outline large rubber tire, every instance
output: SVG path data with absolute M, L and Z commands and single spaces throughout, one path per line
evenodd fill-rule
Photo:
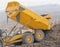
M 2 37 L 2 32 L 3 32 L 0 28 L 0 37 Z
M 24 33 L 23 38 L 23 43 L 27 44 L 31 44 L 34 43 L 34 36 L 30 33 Z M 30 35 L 31 39 L 30 43 L 29 41 L 28 43 L 27 39 Z
M 0 47 L 3 47 L 3 43 L 1 39 L 0 40 Z
M 38 42 L 42 41 L 45 37 L 45 33 L 41 30 L 36 30 L 34 35 L 35 41 L 39 41 Z M 40 37 L 38 37 L 38 34 L 40 34 Z

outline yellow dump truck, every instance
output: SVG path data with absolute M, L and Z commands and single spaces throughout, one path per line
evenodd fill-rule
M 19 42 L 22 42 L 28 44 L 34 43 L 34 41 L 38 41 L 39 42 L 42 41 L 44 38 L 45 37 L 45 34 L 44 31 L 49 30 L 52 28 L 50 27 L 50 23 L 48 19 L 51 19 L 52 18 L 50 14 L 44 14 L 44 15 L 41 15 L 31 10 L 20 4 L 21 4 L 15 1 L 11 2 L 8 3 L 7 7 L 6 7 L 7 18 L 10 18 L 12 20 L 18 23 L 18 24 L 22 24 L 23 26 L 19 28 L 19 30 L 17 32 L 14 32 L 14 34 L 12 36 L 9 36 L 11 34 L 11 32 L 13 32 L 13 28 L 11 31 L 8 35 L 6 35 L 5 37 L 3 37 L 3 34 L 5 34 L 5 32 L 4 33 L 2 33 L 2 35 L 1 35 L 2 37 L 1 38 L 2 38 L 2 41 L 0 43 L 3 42 L 3 44 L 5 44 L 5 45 L 11 45 L 11 44 L 14 44 Z M 0 30 L 0 32 L 2 32 L 2 30 Z M 14 27 L 14 28 L 16 28 Z M 45 30 L 43 31 L 43 30 Z

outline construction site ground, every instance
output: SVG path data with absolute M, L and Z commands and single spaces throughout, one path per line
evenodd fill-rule
M 57 24 L 53 26 L 51 31 L 47 31 L 46 34 L 46 36 L 44 40 L 40 42 L 35 42 L 32 44 L 25 44 L 21 43 L 20 45 L 12 46 L 4 46 L 7 47 L 60 47 L 60 24 Z

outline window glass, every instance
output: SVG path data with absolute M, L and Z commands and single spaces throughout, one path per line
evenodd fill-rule
M 19 9 L 20 10 L 22 11 L 25 10 L 24 8 L 20 6 Z

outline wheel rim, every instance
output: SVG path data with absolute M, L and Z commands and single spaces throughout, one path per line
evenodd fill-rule
M 32 41 L 32 37 L 30 36 L 27 37 L 27 42 L 31 42 Z
M 38 38 L 42 38 L 43 35 L 40 33 L 38 33 Z

